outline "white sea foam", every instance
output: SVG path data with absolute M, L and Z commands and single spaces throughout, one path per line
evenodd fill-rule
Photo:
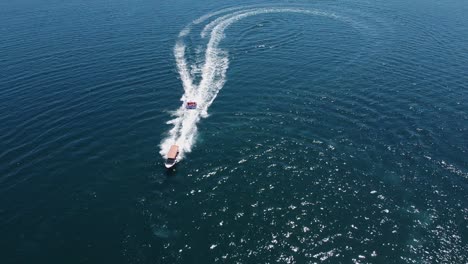
M 174 54 L 178 70 L 184 89 L 184 95 L 181 97 L 182 105 L 178 110 L 173 113 L 174 118 L 167 123 L 173 125 L 167 136 L 161 143 L 161 149 L 160 154 L 165 157 L 171 145 L 176 143 L 180 148 L 179 160 L 183 158 L 185 153 L 190 152 L 194 143 L 197 132 L 197 124 L 201 118 L 206 118 L 208 115 L 208 109 L 215 99 L 218 93 L 223 86 L 226 80 L 226 72 L 229 65 L 228 52 L 219 48 L 219 44 L 224 38 L 224 33 L 227 28 L 234 23 L 244 18 L 261 14 L 287 12 L 329 17 L 329 18 L 342 20 L 351 23 L 344 18 L 334 14 L 321 11 L 299 8 L 287 8 L 283 7 L 261 8 L 236 7 L 222 10 L 205 15 L 195 20 L 188 25 L 180 32 L 179 37 L 174 48 Z M 183 39 L 190 33 L 193 26 L 205 22 L 211 18 L 222 14 L 226 14 L 217 18 L 206 25 L 200 34 L 202 38 L 209 36 L 208 43 L 204 52 L 204 61 L 200 69 L 197 63 L 189 65 L 186 58 L 186 45 Z M 188 110 L 184 108 L 187 101 L 197 101 L 197 110 Z M 195 74 L 199 74 L 200 83 L 194 84 Z

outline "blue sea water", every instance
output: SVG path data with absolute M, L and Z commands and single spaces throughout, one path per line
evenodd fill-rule
M 468 263 L 468 18 L 468 1 L 460 0 L 243 1 L 73 0 L 17 0 L 0 2 L 0 263 L 423 263 Z M 180 161 L 173 171 L 163 167 L 165 150 L 174 142 L 181 146 Z M 200 107 L 195 111 L 184 110 L 181 100 L 196 99 Z

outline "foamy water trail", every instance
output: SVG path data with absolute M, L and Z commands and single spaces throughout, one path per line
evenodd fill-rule
M 299 8 L 274 7 L 270 8 L 258 8 L 236 7 L 222 10 L 205 15 L 195 20 L 188 25 L 180 32 L 179 37 L 174 48 L 174 54 L 178 70 L 184 89 L 184 93 L 181 99 L 183 103 L 181 107 L 173 113 L 174 118 L 167 123 L 174 126 L 168 133 L 168 135 L 161 143 L 161 147 L 160 154 L 165 157 L 171 145 L 175 144 L 179 146 L 180 151 L 178 159 L 180 160 L 184 158 L 184 154 L 190 152 L 195 141 L 197 130 L 197 125 L 200 120 L 208 116 L 208 108 L 213 102 L 226 81 L 226 73 L 229 66 L 228 52 L 219 48 L 219 44 L 224 38 L 224 33 L 227 28 L 234 23 L 244 18 L 261 14 L 274 13 L 282 13 L 286 12 L 328 17 L 328 18 L 337 19 L 354 24 L 353 21 L 332 13 L 315 10 Z M 219 15 L 222 15 L 206 25 L 200 33 L 202 39 L 210 36 L 204 52 L 204 59 L 201 69 L 195 62 L 191 65 L 187 62 L 186 45 L 183 39 L 190 34 L 193 27 Z M 187 101 L 195 101 L 198 105 L 196 110 L 188 110 L 184 108 Z M 198 84 L 194 83 L 195 77 L 199 77 L 200 80 Z M 196 71 L 189 71 L 195 67 Z

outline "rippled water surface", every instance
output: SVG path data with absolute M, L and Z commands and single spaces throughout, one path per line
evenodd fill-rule
M 468 18 L 468 3 L 462 0 L 320 1 L 151 1 L 18 0 L 0 2 L 0 263 L 420 263 L 468 263 Z M 173 171 L 164 170 L 163 155 L 174 141 L 181 146 L 181 160 Z M 184 111 L 181 100 L 197 99 L 199 110 Z

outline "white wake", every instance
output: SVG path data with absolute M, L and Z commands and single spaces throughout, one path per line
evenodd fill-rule
M 197 125 L 200 120 L 208 116 L 208 109 L 213 102 L 226 81 L 226 74 L 229 64 L 228 52 L 218 47 L 225 36 L 224 32 L 232 24 L 244 18 L 260 14 L 289 12 L 320 16 L 336 19 L 353 24 L 353 21 L 335 14 L 323 11 L 300 8 L 274 7 L 269 8 L 235 7 L 214 12 L 201 17 L 195 20 L 188 25 L 180 32 L 174 48 L 174 54 L 178 70 L 184 90 L 184 94 L 181 98 L 182 104 L 177 111 L 173 112 L 173 119 L 167 122 L 173 126 L 169 131 L 167 137 L 162 140 L 160 154 L 165 157 L 171 145 L 175 144 L 179 146 L 180 153 L 178 159 L 180 160 L 184 158 L 184 154 L 191 152 L 193 146 L 197 135 Z M 204 23 L 215 17 L 215 19 L 205 25 L 199 36 L 202 39 L 209 37 L 204 52 L 204 61 L 200 64 L 199 62 L 189 63 L 187 59 L 186 49 L 187 49 L 184 39 L 191 34 L 192 29 L 196 26 Z M 186 101 L 194 101 L 198 104 L 196 110 L 189 110 L 185 108 Z M 201 81 L 195 83 L 196 79 Z

